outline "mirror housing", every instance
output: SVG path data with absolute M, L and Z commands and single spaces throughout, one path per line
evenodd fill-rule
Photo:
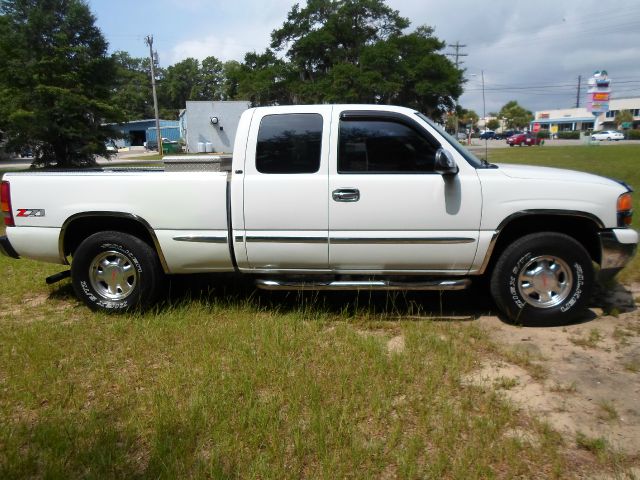
M 435 172 L 445 176 L 451 175 L 455 175 L 458 173 L 459 169 L 452 154 L 448 151 L 440 147 L 437 151 L 435 157 Z

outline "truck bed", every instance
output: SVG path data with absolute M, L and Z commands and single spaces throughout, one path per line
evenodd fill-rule
M 15 217 L 16 228 L 7 228 L 7 235 L 12 243 L 18 246 L 17 251 L 19 255 L 51 262 L 65 263 L 60 253 L 59 240 L 66 224 L 76 216 L 99 212 L 103 214 L 134 216 L 154 232 L 165 259 L 167 273 L 181 273 L 201 271 L 225 271 L 233 269 L 227 241 L 227 215 L 226 206 L 227 172 L 203 171 L 169 171 L 155 168 L 107 169 L 57 172 L 31 172 L 7 173 L 4 178 L 11 182 L 13 208 L 43 211 L 41 216 Z

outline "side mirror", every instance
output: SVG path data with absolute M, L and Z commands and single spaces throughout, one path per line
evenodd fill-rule
M 443 148 L 439 148 L 436 153 L 435 158 L 435 172 L 444 175 L 455 175 L 458 173 L 459 169 L 451 153 Z

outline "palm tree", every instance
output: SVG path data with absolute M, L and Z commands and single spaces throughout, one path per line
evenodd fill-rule
M 621 124 L 626 123 L 632 123 L 633 121 L 633 115 L 631 111 L 629 110 L 621 110 L 616 114 L 615 119 L 616 129 L 619 129 Z

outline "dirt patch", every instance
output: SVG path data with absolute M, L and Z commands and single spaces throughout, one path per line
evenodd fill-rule
M 391 354 L 398 354 L 404 352 L 405 348 L 405 343 L 404 336 L 399 335 L 392 338 L 388 341 L 386 345 L 387 351 Z
M 478 322 L 498 345 L 501 351 L 500 360 L 484 360 L 468 381 L 498 390 L 520 407 L 547 421 L 555 429 L 564 435 L 570 445 L 576 445 L 576 438 L 604 439 L 608 446 L 637 459 L 640 451 L 640 314 L 633 304 L 633 298 L 640 296 L 640 285 L 634 284 L 614 291 L 604 309 L 593 309 L 595 318 L 585 323 L 561 327 L 529 328 L 509 325 L 492 316 L 480 317 Z M 613 316 L 605 312 L 626 312 Z

